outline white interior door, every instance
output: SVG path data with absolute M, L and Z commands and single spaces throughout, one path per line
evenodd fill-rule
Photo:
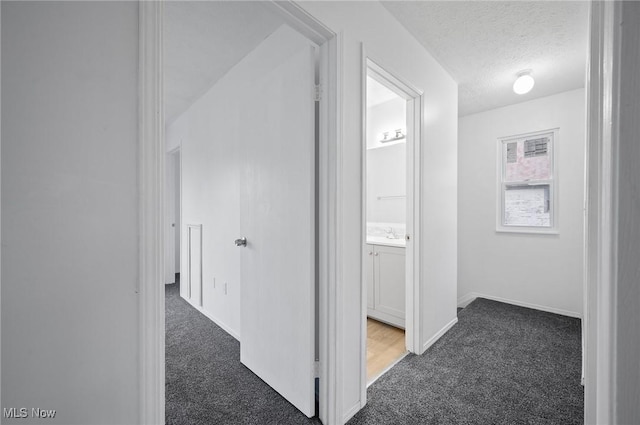
M 244 125 L 241 131 L 241 194 L 240 237 L 246 237 L 246 245 L 241 248 L 241 362 L 309 417 L 314 416 L 315 406 L 314 373 L 315 349 L 315 312 L 314 291 L 315 277 L 314 204 L 315 194 L 314 147 L 315 135 L 313 90 L 314 84 L 314 48 L 308 40 L 291 30 L 285 39 L 262 49 L 277 49 L 268 57 L 282 57 L 248 86 L 254 100 L 243 106 L 240 112 Z
M 181 152 L 178 150 L 175 154 L 171 155 L 174 169 L 175 171 L 175 175 L 173 179 L 174 183 L 174 220 L 175 224 L 173 233 L 175 257 L 174 262 L 174 273 L 180 273 L 181 261 L 181 181 Z M 168 261 L 172 261 L 169 258 Z
M 175 248 L 176 242 L 175 238 L 176 208 L 175 163 L 171 154 L 165 155 L 165 240 L 165 283 L 170 284 L 175 283 L 175 275 L 176 271 L 175 264 Z

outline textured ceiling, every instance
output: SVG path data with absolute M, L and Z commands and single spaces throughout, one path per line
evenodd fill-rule
M 588 33 L 588 2 L 543 1 L 489 2 L 485 1 L 383 1 L 384 7 L 426 47 L 459 84 L 459 115 L 462 116 L 578 88 L 584 87 Z M 524 95 L 516 95 L 511 89 L 517 73 L 525 69 L 531 69 L 536 82 L 532 91 Z
M 169 124 L 174 120 L 209 89 L 212 85 L 278 27 L 283 23 L 282 18 L 275 14 L 266 2 L 243 1 L 239 2 L 223 1 L 176 1 L 165 3 L 164 52 L 165 117 Z
M 459 112 L 461 116 L 569 90 L 584 86 L 588 28 L 588 2 L 543 1 L 488 2 L 484 1 L 390 1 L 382 3 L 434 56 L 459 84 Z M 267 1 L 176 1 L 165 3 L 165 28 L 164 39 L 165 116 L 169 124 L 258 44 L 284 22 Z M 511 91 L 516 72 L 530 68 L 537 82 L 532 91 L 525 95 L 517 95 Z

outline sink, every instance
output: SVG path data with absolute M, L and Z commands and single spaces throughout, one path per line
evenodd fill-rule
M 405 247 L 406 245 L 404 237 L 400 238 L 388 238 L 384 236 L 377 236 L 367 235 L 366 240 L 367 243 L 377 245 L 382 245 L 398 247 Z

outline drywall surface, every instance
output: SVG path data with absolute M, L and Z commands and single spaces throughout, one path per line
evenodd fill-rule
M 237 103 L 231 99 L 237 99 L 233 92 L 241 83 L 233 69 L 211 88 L 184 113 L 177 118 L 167 129 L 167 151 L 181 145 L 180 154 L 182 158 L 181 182 L 182 212 L 180 233 L 181 237 L 181 284 L 186 288 L 188 276 L 188 235 L 187 226 L 202 224 L 202 307 L 208 316 L 235 337 L 240 336 L 240 252 L 232 243 L 240 235 L 239 162 L 238 144 L 235 140 L 237 131 Z
M 139 403 L 138 306 L 137 284 L 138 268 L 137 118 L 138 114 L 138 5 L 134 2 L 2 2 L 2 370 L 2 408 L 28 408 L 27 419 L 3 419 L 3 423 L 92 424 L 137 424 Z M 39 419 L 31 417 L 31 408 L 56 409 L 55 418 Z
M 394 137 L 396 129 L 401 129 L 406 135 L 406 100 L 399 97 L 367 108 L 366 142 L 368 148 L 386 146 L 396 143 L 401 143 L 405 141 L 380 143 L 380 141 L 383 137 L 383 133 L 388 132 L 390 138 Z
M 166 151 L 170 152 L 181 147 L 183 140 L 187 137 L 188 133 L 188 120 L 184 119 L 178 122 L 174 122 L 166 126 L 165 131 L 165 139 Z
M 583 308 L 583 231 L 585 123 L 585 90 L 580 89 L 460 118 L 459 130 L 458 259 L 458 300 L 464 304 L 478 294 L 569 315 L 581 317 Z M 545 235 L 496 232 L 498 160 L 497 150 L 498 138 L 554 128 L 560 128 L 556 145 L 556 158 L 558 162 L 559 200 L 559 235 Z
M 383 133 L 388 133 L 388 138 L 394 138 L 396 128 L 406 134 L 406 100 L 396 96 L 395 98 L 367 108 L 366 125 L 366 140 L 367 192 L 366 203 L 367 213 L 366 217 L 368 222 L 406 223 L 406 183 L 407 177 L 406 154 L 406 139 L 382 143 Z M 368 83 L 380 84 L 368 77 Z
M 342 396 L 339 401 L 346 420 L 358 411 L 366 402 L 363 398 L 360 366 L 361 352 L 360 338 L 363 319 L 361 278 L 362 208 L 362 157 L 363 153 L 362 110 L 362 47 L 371 59 L 398 78 L 424 91 L 423 132 L 422 141 L 423 184 L 422 239 L 421 261 L 423 285 L 421 289 L 422 319 L 421 341 L 427 342 L 456 317 L 457 193 L 457 85 L 449 75 L 421 45 L 378 2 L 301 2 L 298 4 L 335 32 L 342 35 L 341 58 L 342 67 L 339 71 L 342 81 L 340 104 L 342 109 L 342 143 L 340 157 L 339 228 L 343 229 L 340 236 L 339 285 L 343 302 L 342 309 Z
M 640 42 L 640 3 L 630 2 L 622 2 L 622 14 L 620 68 L 620 125 L 618 162 L 619 172 L 619 189 L 617 219 L 618 226 L 617 315 L 617 334 L 615 340 L 617 345 L 616 372 L 616 423 L 624 424 L 640 423 L 640 373 L 640 310 L 637 305 L 640 298 L 640 198 L 640 119 L 640 55 L 638 49 Z
M 399 143 L 389 146 L 385 146 L 366 150 L 367 184 L 367 192 L 366 203 L 367 213 L 366 218 L 368 222 L 399 223 L 406 224 L 406 186 L 407 178 L 406 155 L 406 143 Z

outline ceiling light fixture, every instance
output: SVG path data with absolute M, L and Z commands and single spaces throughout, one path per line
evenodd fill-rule
M 533 78 L 530 74 L 531 74 L 531 70 L 525 70 L 518 73 L 517 78 L 513 85 L 513 89 L 515 93 L 520 95 L 528 93 L 534 86 L 535 82 Z

